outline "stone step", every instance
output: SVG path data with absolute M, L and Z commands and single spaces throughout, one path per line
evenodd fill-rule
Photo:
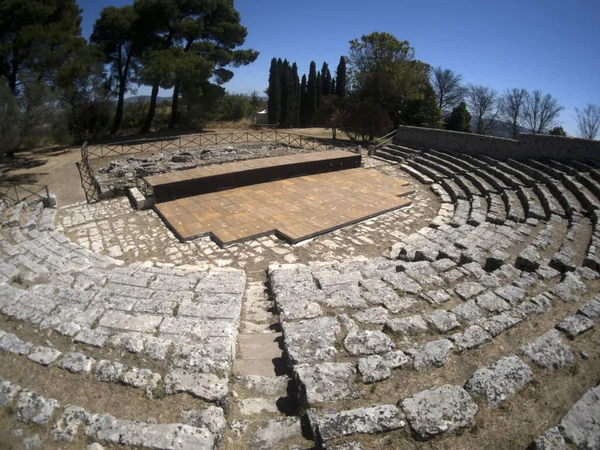
M 258 376 L 271 377 L 281 375 L 287 373 L 287 367 L 282 354 L 282 350 L 280 346 L 283 338 L 281 333 L 254 333 L 250 334 L 238 334 L 238 348 L 237 357 L 233 365 L 233 371 L 236 376 L 249 376 L 253 375 Z

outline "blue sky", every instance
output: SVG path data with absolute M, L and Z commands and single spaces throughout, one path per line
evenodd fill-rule
M 306 0 L 302 2 L 281 0 L 236 0 L 235 5 L 248 31 L 246 46 L 261 52 L 258 60 L 250 66 L 235 69 L 235 78 L 225 86 L 230 92 L 247 93 L 266 90 L 271 57 L 280 57 L 297 62 L 301 73 L 307 72 L 311 59 L 316 61 L 318 69 L 325 60 L 334 70 L 341 55 L 347 55 L 350 40 L 375 31 L 387 31 L 402 40 L 408 40 L 415 49 L 417 58 L 432 65 L 451 69 L 463 75 L 465 82 L 488 85 L 500 91 L 514 87 L 541 90 L 552 94 L 565 108 L 561 115 L 562 124 L 570 135 L 576 134 L 574 107 L 584 107 L 586 103 L 600 104 L 600 2 L 596 0 L 573 0 L 567 1 L 545 0 L 495 0 L 491 1 L 443 0 L 402 1 L 394 0 Z M 83 11 L 83 33 L 86 38 L 91 34 L 93 24 L 103 6 L 131 4 L 133 0 L 77 0 Z M 150 89 L 142 87 L 137 93 L 146 94 Z

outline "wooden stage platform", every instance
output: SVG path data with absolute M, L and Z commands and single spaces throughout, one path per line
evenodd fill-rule
M 296 243 L 369 218 L 410 205 L 410 200 L 400 197 L 411 193 L 406 181 L 361 168 L 345 170 L 289 178 L 182 198 L 156 204 L 154 208 L 180 240 L 186 240 L 208 235 L 220 245 L 224 246 L 274 233 L 291 243 Z M 222 166 L 203 167 L 199 172 L 207 175 L 221 173 Z M 277 157 L 259 160 L 245 161 L 243 167 L 255 166 L 260 169 L 261 165 Z M 178 172 L 151 178 L 161 181 L 168 180 L 167 175 L 177 182 Z
M 361 155 L 339 150 L 302 153 L 291 155 L 247 160 L 229 163 L 204 166 L 192 169 L 145 177 L 144 181 L 153 189 L 155 200 L 158 203 L 229 189 L 306 175 L 324 173 L 360 167 L 361 161 Z

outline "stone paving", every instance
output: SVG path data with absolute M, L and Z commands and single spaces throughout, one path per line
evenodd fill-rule
M 597 448 L 600 437 L 596 419 L 600 402 L 597 388 L 600 299 L 598 207 L 600 176 L 595 164 L 502 161 L 431 151 L 426 152 L 390 145 L 366 160 L 366 168 L 411 180 L 413 206 L 292 247 L 271 237 L 221 250 L 208 239 L 180 244 L 152 212 L 137 212 L 124 199 L 59 208 L 54 231 L 55 210 L 37 205 L 0 205 L 2 215 L 0 277 L 0 407 L 10 414 L 0 417 L 0 426 L 11 420 L 5 442 L 30 448 L 49 446 L 51 441 L 94 448 L 293 448 L 477 448 L 483 439 L 493 448 L 523 448 L 533 441 L 534 448 Z M 62 380 L 94 390 L 115 389 L 117 402 L 100 410 L 84 396 L 73 402 L 58 386 L 47 386 L 39 377 Z M 284 363 L 271 374 L 253 374 L 255 357 L 269 364 Z M 124 415 L 119 400 L 141 405 Z

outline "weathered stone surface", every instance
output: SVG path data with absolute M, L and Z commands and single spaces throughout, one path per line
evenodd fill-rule
M 151 391 L 155 389 L 161 381 L 162 377 L 157 373 L 155 373 L 148 369 L 130 368 L 120 376 L 119 380 L 122 384 L 138 388 L 145 388 Z
M 517 269 L 529 272 L 535 272 L 540 267 L 541 263 L 541 257 L 539 253 L 534 246 L 530 245 L 523 249 L 519 254 L 515 262 L 515 266 Z
M 450 385 L 445 385 L 438 388 L 423 391 L 411 397 L 404 399 L 401 403 L 402 408 L 406 415 L 408 422 L 419 439 L 429 439 L 443 433 L 453 432 L 461 428 L 472 427 L 478 408 L 467 392 L 461 387 Z
M 369 308 L 371 309 L 364 310 L 354 315 L 354 318 L 358 321 L 362 323 L 373 324 L 385 324 L 389 318 L 389 314 L 388 310 L 382 307 Z
M 339 324 L 335 318 L 329 317 L 321 317 L 321 318 L 305 320 L 297 322 L 284 322 L 282 325 L 286 349 L 292 363 L 301 363 L 328 359 L 338 353 L 334 346 L 338 335 L 341 331 Z
M 19 394 L 17 400 L 17 418 L 23 422 L 27 422 L 31 421 L 40 424 L 46 424 L 50 419 L 55 409 L 59 408 L 60 406 L 59 402 L 54 399 L 44 397 L 28 389 L 23 389 Z
M 560 426 L 567 441 L 573 443 L 579 449 L 595 449 L 600 448 L 600 423 L 598 419 L 600 416 L 600 388 L 598 386 L 586 392 L 582 398 L 574 405 L 561 421 Z
M 100 381 L 107 382 L 115 382 L 119 381 L 122 374 L 128 370 L 128 366 L 125 365 L 118 362 L 106 360 L 102 360 L 98 362 L 95 372 L 96 379 Z
M 420 297 L 424 299 L 433 305 L 437 305 L 450 301 L 451 297 L 449 293 L 443 289 L 439 290 L 429 291 L 420 295 Z
M 401 368 L 409 363 L 410 359 L 402 351 L 399 350 L 390 352 L 381 355 L 384 363 L 391 369 Z
M 580 314 L 577 314 L 566 317 L 562 320 L 556 325 L 556 329 L 565 332 L 569 337 L 573 338 L 589 330 L 594 326 L 594 322 L 589 318 Z
M 300 396 L 305 403 L 312 404 L 335 401 L 345 400 L 358 398 L 361 394 L 351 385 L 356 373 L 353 363 L 323 363 L 314 365 L 302 364 L 294 367 L 299 386 Z
M 545 369 L 554 370 L 565 366 L 570 365 L 574 362 L 574 356 L 570 347 L 563 342 L 559 331 L 553 329 L 543 335 L 532 343 L 528 344 L 520 349 L 520 354 L 527 356 L 537 365 Z
M 344 411 L 340 413 L 328 414 L 318 417 L 317 422 L 318 432 L 321 440 L 326 442 L 332 439 L 357 434 L 372 434 L 390 431 L 404 427 L 406 424 L 397 408 L 393 405 L 379 405 L 373 407 Z
M 241 415 L 245 416 L 249 416 L 258 414 L 271 413 L 277 413 L 278 410 L 275 399 L 270 399 L 260 397 L 256 398 L 249 398 L 237 399 L 236 402 L 238 408 Z
M 45 366 L 48 366 L 57 360 L 62 354 L 61 352 L 55 349 L 47 347 L 34 347 L 30 354 L 28 356 L 29 359 L 38 363 Z
M 201 428 L 203 427 L 208 429 L 212 433 L 216 435 L 222 435 L 227 423 L 223 409 L 215 406 L 210 406 L 199 410 L 193 410 L 185 409 L 181 411 L 180 417 L 180 421 L 185 424 L 195 427 Z
M 407 317 L 392 319 L 387 322 L 387 328 L 393 332 L 403 336 L 425 332 L 428 330 L 427 324 L 420 315 L 415 315 Z
M 96 361 L 92 358 L 85 355 L 81 353 L 73 352 L 69 352 L 58 362 L 58 366 L 62 369 L 67 370 L 72 373 L 87 373 L 91 372 L 92 367 Z
M 6 406 L 11 404 L 18 393 L 21 389 L 20 387 L 9 382 L 4 380 L 0 379 L 0 407 Z
M 475 282 L 462 282 L 455 287 L 455 291 L 460 298 L 466 301 L 484 292 L 487 289 L 479 283 Z
M 368 355 L 387 352 L 395 349 L 395 345 L 387 335 L 380 331 L 376 331 L 366 330 L 367 331 L 353 332 L 349 333 L 344 340 L 344 346 L 350 355 L 356 356 L 361 355 Z
M 15 335 L 11 333 L 6 333 L 0 340 L 0 349 L 17 355 L 27 355 L 32 351 L 33 345 L 29 343 L 25 342 L 20 339 Z
M 481 326 L 485 330 L 493 337 L 497 336 L 511 328 L 518 323 L 522 321 L 522 318 L 516 316 L 511 314 L 514 311 L 510 310 L 491 317 L 484 321 Z
M 383 278 L 383 280 L 391 284 L 393 288 L 400 292 L 402 294 L 416 294 L 420 293 L 422 289 L 420 285 L 410 277 L 404 273 L 392 272 L 388 272 Z
M 277 447 L 280 442 L 301 438 L 302 434 L 300 418 L 296 417 L 287 417 L 280 419 L 270 420 L 263 423 L 256 432 L 250 443 L 250 448 L 257 450 L 270 450 Z
M 358 369 L 362 377 L 363 383 L 371 383 L 384 380 L 391 376 L 391 368 L 388 366 L 380 355 L 372 355 L 358 360 Z
M 100 348 L 102 347 L 108 338 L 108 334 L 95 330 L 87 329 L 83 329 L 74 339 L 74 343 L 81 343 L 89 345 Z
M 600 318 L 600 301 L 598 298 L 594 298 L 579 308 L 578 312 L 591 319 L 596 320 Z
M 512 285 L 507 285 L 509 286 L 504 286 L 499 288 L 494 291 L 496 295 L 505 300 L 509 303 L 514 306 L 516 305 L 525 298 L 526 294 L 524 290 Z
M 563 437 L 558 427 L 554 427 L 545 431 L 545 432 L 532 442 L 531 446 L 531 450 L 568 450 L 567 446 Z
M 443 334 L 460 327 L 460 323 L 456 320 L 456 316 L 452 313 L 448 311 L 439 309 L 429 312 L 424 315 L 425 320 L 435 328 L 438 332 Z
M 454 334 L 448 338 L 453 341 L 457 348 L 461 352 L 482 347 L 492 342 L 492 338 L 487 332 L 477 325 L 474 325 L 466 329 L 464 333 Z
M 39 448 L 42 446 L 42 441 L 38 434 L 35 435 L 27 438 L 26 437 L 23 441 L 23 449 L 26 450 L 30 450 L 34 449 Z
M 406 353 L 413 357 L 413 366 L 416 371 L 423 371 L 432 368 L 438 368 L 443 366 L 446 362 L 454 346 L 448 339 L 439 339 L 441 340 L 431 341 L 418 348 L 406 350 Z
M 465 389 L 486 399 L 487 403 L 492 406 L 497 406 L 522 389 L 533 380 L 533 374 L 530 369 L 521 359 L 515 356 L 501 358 L 490 366 L 476 371 L 466 383 Z
M 63 414 L 52 428 L 50 432 L 54 441 L 72 441 L 77 434 L 80 426 L 82 425 L 86 418 L 86 413 L 84 409 L 72 406 L 67 406 L 65 409 Z
M 476 324 L 480 322 L 485 318 L 481 310 L 476 304 L 474 300 L 469 300 L 469 301 L 462 303 L 455 307 L 451 311 L 457 316 L 469 324 Z
M 285 375 L 275 377 L 271 377 L 252 375 L 247 376 L 237 376 L 237 383 L 249 392 L 253 394 L 261 395 L 271 397 L 281 397 L 287 395 L 288 386 L 291 379 Z
M 488 292 L 476 298 L 477 305 L 481 308 L 489 312 L 494 313 L 499 313 L 510 309 L 510 305 L 504 300 L 492 292 Z
M 364 446 L 359 442 L 357 441 L 350 441 L 331 446 L 327 446 L 329 450 L 365 450 Z
M 173 394 L 181 392 L 186 392 L 192 395 L 207 401 L 216 401 L 225 397 L 228 392 L 228 387 L 227 380 L 221 379 L 213 374 L 197 373 L 193 373 L 182 370 L 171 370 L 166 375 L 164 381 L 164 389 L 167 394 Z

